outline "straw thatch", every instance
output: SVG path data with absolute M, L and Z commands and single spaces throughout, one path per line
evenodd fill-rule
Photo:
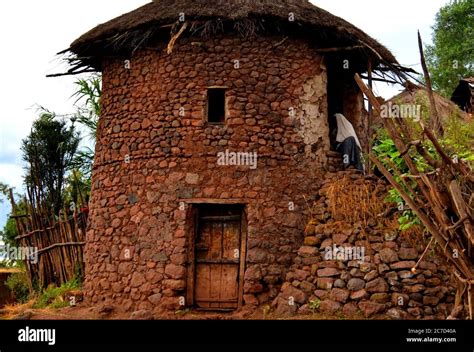
M 84 67 L 101 68 L 101 57 L 134 50 L 155 40 L 166 29 L 169 37 L 170 25 L 177 23 L 180 13 L 184 14 L 187 22 L 191 22 L 190 32 L 195 35 L 199 28 L 203 32 L 209 29 L 204 23 L 214 22 L 213 29 L 225 31 L 229 28 L 250 36 L 260 33 L 299 35 L 309 39 L 317 48 L 357 47 L 358 55 L 366 60 L 370 56 L 376 64 L 384 63 L 398 65 L 396 60 L 389 50 L 361 30 L 344 20 L 304 0 L 157 0 L 96 27 L 73 42 L 67 51 L 75 55 L 77 68 Z M 294 22 L 289 21 L 289 13 L 294 14 Z
M 454 117 L 463 119 L 468 121 L 468 115 L 463 111 L 454 103 L 435 92 L 433 92 L 434 97 L 436 106 L 438 113 L 441 117 L 444 122 L 450 118 Z M 421 87 L 417 87 L 413 86 L 410 90 L 406 89 L 399 94 L 395 96 L 388 100 L 388 102 L 392 102 L 394 104 L 419 104 L 424 103 L 428 106 L 428 94 L 425 88 Z

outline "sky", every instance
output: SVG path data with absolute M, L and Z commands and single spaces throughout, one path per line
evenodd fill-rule
M 93 27 L 149 2 L 148 0 L 82 0 L 78 2 L 59 0 L 38 1 L 34 0 L 0 1 L 0 69 L 0 181 L 14 187 L 16 191 L 23 192 L 23 168 L 20 151 L 21 141 L 29 134 L 33 120 L 37 117 L 37 106 L 41 105 L 59 114 L 68 114 L 74 112 L 74 77 L 46 78 L 47 74 L 63 72 L 67 69 L 55 53 L 67 48 L 72 41 Z M 352 23 L 379 41 L 394 53 L 400 63 L 419 70 L 419 57 L 417 43 L 417 29 L 421 32 L 424 42 L 430 42 L 431 30 L 437 12 L 449 0 L 398 0 L 395 7 L 393 2 L 388 0 L 311 0 L 312 3 Z M 387 99 L 399 91 L 399 87 L 389 87 L 377 83 L 375 91 Z M 5 200 L 0 206 L 0 229 L 4 226 L 10 208 Z

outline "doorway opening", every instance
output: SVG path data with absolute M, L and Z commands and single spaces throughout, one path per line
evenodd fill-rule
M 189 255 L 188 286 L 188 300 L 196 309 L 209 310 L 236 310 L 242 305 L 243 285 L 243 279 L 245 267 L 246 237 L 246 228 L 244 206 L 235 204 L 195 204 L 193 208 L 193 228 L 191 232 Z

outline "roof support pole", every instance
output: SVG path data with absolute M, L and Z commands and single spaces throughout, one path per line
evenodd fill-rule
M 366 130 L 368 138 L 367 145 L 367 152 L 368 156 L 370 154 L 372 150 L 373 134 L 372 121 L 373 123 L 373 109 L 372 104 L 370 100 L 368 100 L 368 118 Z M 372 66 L 372 60 L 370 57 L 368 60 L 368 73 L 367 71 L 368 77 L 368 86 L 371 91 L 373 91 L 373 87 Z M 367 169 L 370 170 L 371 166 L 371 162 L 369 158 L 367 161 Z

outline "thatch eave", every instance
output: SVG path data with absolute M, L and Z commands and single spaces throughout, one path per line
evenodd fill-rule
M 401 68 L 392 53 L 380 43 L 350 23 L 304 0 L 241 0 L 237 1 L 179 0 L 157 0 L 105 23 L 99 25 L 75 40 L 66 51 L 69 55 L 69 60 L 74 71 L 83 69 L 102 70 L 101 63 L 104 57 L 129 54 L 143 46 L 154 36 L 166 34 L 169 41 L 171 31 L 176 30 L 180 14 L 184 13 L 186 21 L 191 23 L 219 21 L 223 23 L 243 23 L 256 20 L 258 30 L 250 30 L 245 35 L 253 35 L 269 33 L 278 34 L 277 27 L 285 34 L 295 35 L 308 40 L 314 45 L 321 48 L 332 47 L 347 47 L 362 46 L 363 48 L 351 52 L 352 56 L 365 63 L 371 57 L 374 69 L 380 66 L 391 66 L 395 72 Z M 294 22 L 289 21 L 290 12 L 294 17 Z M 266 29 L 260 28 L 264 22 Z

